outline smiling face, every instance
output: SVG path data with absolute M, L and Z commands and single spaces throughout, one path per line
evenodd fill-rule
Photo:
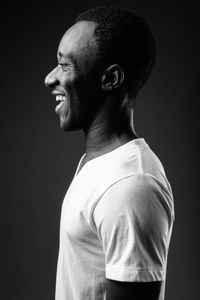
M 58 64 L 47 76 L 45 80 L 46 86 L 52 89 L 52 93 L 59 103 L 55 109 L 60 118 L 60 127 L 65 131 L 81 129 L 86 128 L 91 121 L 94 115 L 98 105 L 98 98 L 101 92 L 100 89 L 100 75 L 97 66 L 97 43 L 94 36 L 94 30 L 97 24 L 93 22 L 80 21 L 82 22 L 75 23 L 64 35 L 59 45 L 57 54 L 58 60 Z

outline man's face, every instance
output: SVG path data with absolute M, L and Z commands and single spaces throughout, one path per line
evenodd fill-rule
M 65 131 L 81 129 L 87 126 L 95 112 L 98 103 L 97 94 L 99 97 L 100 87 L 100 78 L 96 67 L 97 55 L 97 43 L 94 37 L 94 30 L 97 24 L 93 22 L 80 21 L 69 28 L 62 38 L 58 48 L 57 56 L 58 58 L 58 64 L 47 76 L 45 80 L 46 86 L 52 88 L 52 93 L 55 97 L 58 104 L 55 109 L 60 118 L 60 126 Z

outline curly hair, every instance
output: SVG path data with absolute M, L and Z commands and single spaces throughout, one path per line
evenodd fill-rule
M 103 6 L 90 9 L 82 13 L 76 18 L 76 22 L 83 21 L 92 21 L 97 23 L 94 33 L 96 41 L 98 42 L 98 57 L 104 66 L 115 63 L 120 65 L 125 74 L 125 79 L 124 83 L 127 91 L 132 98 L 135 99 L 139 91 L 147 81 L 155 64 L 156 52 L 156 47 L 155 40 L 149 27 L 140 16 L 133 11 L 114 7 Z

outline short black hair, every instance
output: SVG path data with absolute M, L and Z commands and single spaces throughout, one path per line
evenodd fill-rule
M 155 64 L 156 52 L 156 47 L 155 40 L 149 27 L 139 15 L 132 11 L 115 7 L 104 6 L 100 7 L 96 7 L 88 10 L 82 13 L 76 18 L 76 22 L 83 21 L 92 21 L 98 24 L 94 31 L 95 37 L 98 43 L 98 55 L 104 66 L 113 63 L 119 64 L 125 72 L 125 82 L 127 91 L 134 100 L 138 93 L 138 92 L 143 86 L 149 77 Z

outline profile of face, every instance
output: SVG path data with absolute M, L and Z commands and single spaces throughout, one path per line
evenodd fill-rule
M 56 113 L 59 115 L 60 121 L 60 127 L 65 131 L 83 129 L 87 127 L 97 108 L 98 98 L 100 91 L 100 87 L 99 72 L 96 67 L 97 57 L 97 43 L 94 36 L 94 32 L 96 25 L 94 22 L 82 21 L 76 23 L 66 31 L 60 42 L 57 53 L 58 65 L 46 76 L 45 81 L 46 86 L 50 88 L 58 104 L 55 109 Z

